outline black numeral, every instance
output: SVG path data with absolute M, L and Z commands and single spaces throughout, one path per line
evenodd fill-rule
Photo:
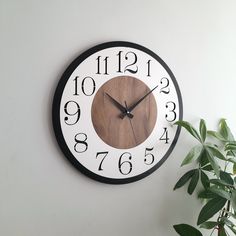
M 118 71 L 117 72 L 121 73 L 122 72 L 121 67 L 121 53 L 123 53 L 123 51 L 119 51 L 118 55 L 117 53 L 118 59 Z
M 65 116 L 64 120 L 67 125 L 74 125 L 79 121 L 80 115 L 80 107 L 78 103 L 74 101 L 68 101 L 65 105 L 64 107 L 64 111 L 67 116 Z M 72 120 L 70 123 L 69 121 L 69 116 L 71 118 L 70 120 Z
M 166 103 L 166 107 L 168 110 L 168 114 L 165 115 L 167 121 L 170 122 L 174 122 L 172 121 L 176 120 L 177 115 L 175 111 L 176 107 L 176 104 L 174 102 L 170 101 Z
M 117 72 L 121 72 L 120 73 L 124 72 L 128 72 L 134 74 L 138 72 L 138 68 L 137 65 L 135 65 L 137 62 L 137 56 L 134 52 L 130 52 L 132 51 L 126 53 L 124 58 L 125 58 L 126 61 L 130 63 L 129 64 L 125 66 L 123 70 L 122 69 L 122 57 L 123 51 L 119 51 L 118 55 L 117 53 L 118 59 L 118 68 Z
M 84 95 L 89 96 L 93 95 L 96 89 L 96 85 L 94 79 L 92 77 L 88 76 L 86 76 L 82 81 L 81 85 L 81 89 Z M 73 95 L 79 95 L 78 90 L 78 82 L 79 76 L 76 76 L 74 80 L 75 91 Z
M 159 140 L 164 141 L 165 141 L 165 144 L 168 144 L 169 142 L 168 130 L 166 127 L 162 129 L 164 129 L 164 131 Z
M 98 170 L 101 171 L 103 170 L 102 165 L 104 160 L 108 154 L 108 151 L 104 152 L 99 152 L 96 154 L 96 158 L 98 158 L 99 155 L 102 155 L 102 159 L 99 165 Z
M 128 175 L 132 170 L 132 163 L 130 162 L 132 158 L 131 153 L 127 152 L 125 152 L 120 156 L 118 165 L 120 173 L 124 175 Z M 122 160 L 125 158 L 126 158 L 126 160 Z
M 101 66 L 101 56 L 98 56 L 96 60 L 97 60 L 97 70 L 96 74 L 101 74 L 100 68 L 101 70 L 100 66 L 101 68 L 100 64 Z M 108 57 L 109 59 L 108 55 L 107 58 L 106 56 L 104 60 L 103 58 L 104 66 L 104 73 L 102 74 L 107 75 L 108 75 L 107 69 L 108 61 Z
M 78 78 L 80 77 L 76 76 L 74 80 L 75 82 L 75 91 L 74 95 L 79 95 L 78 92 Z
M 94 91 L 95 93 L 96 85 L 94 79 L 91 77 L 88 76 L 86 77 L 82 80 L 82 93 L 83 91 L 84 95 L 89 96 L 93 95 Z M 91 83 L 91 85 L 88 84 Z M 90 88 L 92 89 L 87 89 Z M 90 90 L 92 91 L 89 91 Z
M 82 153 L 86 151 L 87 151 L 88 147 L 88 143 L 86 142 L 87 140 L 87 135 L 84 133 L 80 133 L 76 134 L 74 139 L 76 143 L 75 142 L 74 149 L 77 153 Z
M 145 156 L 144 154 L 145 159 L 144 160 L 145 164 L 149 165 L 153 164 L 154 160 L 154 155 L 151 153 L 147 153 L 153 150 L 155 148 L 153 147 L 151 148 L 146 148 L 145 151 Z
M 150 66 L 151 60 L 148 60 L 147 65 L 148 66 L 147 71 L 147 76 L 150 77 L 151 76 L 150 73 Z
M 160 93 L 169 94 L 170 90 L 169 85 L 169 79 L 165 77 L 163 77 L 160 82 L 163 86 L 160 90 Z

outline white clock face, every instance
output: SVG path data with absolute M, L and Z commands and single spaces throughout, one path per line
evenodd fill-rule
M 91 48 L 74 60 L 64 73 L 60 80 L 54 96 L 53 109 L 53 124 L 58 143 L 65 155 L 75 167 L 85 174 L 99 181 L 108 183 L 119 184 L 132 182 L 140 179 L 148 175 L 158 168 L 167 158 L 173 149 L 179 136 L 180 127 L 171 125 L 176 121 L 182 119 L 182 100 L 178 85 L 173 74 L 165 63 L 153 52 L 139 45 L 127 42 L 109 42 Z

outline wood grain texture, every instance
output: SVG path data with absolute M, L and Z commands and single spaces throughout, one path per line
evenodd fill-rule
M 127 115 L 124 119 L 119 118 L 121 111 L 113 104 L 111 100 L 106 94 L 107 93 L 124 106 L 126 101 L 128 107 L 135 103 L 137 101 L 143 96 L 151 90 L 141 81 L 133 77 L 127 76 L 120 76 L 112 79 L 105 83 L 97 92 L 93 101 L 91 114 L 93 125 L 98 135 L 104 142 L 113 147 L 121 149 L 126 149 L 134 147 L 140 144 L 148 138 L 152 131 L 155 125 L 157 117 L 157 108 L 155 99 L 152 93 L 143 100 L 140 104 L 136 106 L 132 112 L 134 116 L 131 120 Z

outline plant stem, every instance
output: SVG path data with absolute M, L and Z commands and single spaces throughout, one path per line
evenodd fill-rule
M 222 235 L 221 234 L 221 232 L 224 228 L 224 225 L 219 225 L 218 232 L 218 236 Z
M 230 202 L 228 199 L 227 203 L 226 208 L 223 208 L 223 209 L 219 216 L 217 220 L 219 222 L 221 218 L 229 216 L 228 215 L 228 213 L 230 209 Z M 220 236 L 222 231 L 223 229 L 224 231 L 224 225 L 226 224 L 219 224 L 218 229 L 217 227 L 218 233 L 217 235 Z
M 211 233 L 210 236 L 212 236 L 212 235 L 214 232 L 216 228 L 214 228 Z
M 228 213 L 230 210 L 230 201 L 228 199 L 227 203 L 225 215 L 225 217 L 228 217 Z

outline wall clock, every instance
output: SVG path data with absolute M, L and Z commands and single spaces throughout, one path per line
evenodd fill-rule
M 120 41 L 114 41 L 101 44 L 91 48 L 84 52 L 71 63 L 62 76 L 56 89 L 53 102 L 53 126 L 58 143 L 64 154 L 75 167 L 88 176 L 101 182 L 116 184 L 122 184 L 136 181 L 147 176 L 157 169 L 167 158 L 174 148 L 180 132 L 180 128 L 171 124 L 176 121 L 182 119 L 182 99 L 178 84 L 172 72 L 162 59 L 149 49 L 133 43 Z

